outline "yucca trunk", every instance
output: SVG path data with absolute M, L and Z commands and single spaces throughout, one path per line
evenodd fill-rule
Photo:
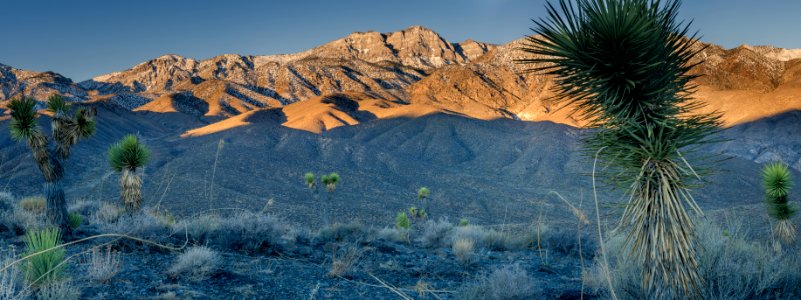
M 67 220 L 67 213 L 66 202 L 62 184 L 63 172 L 61 161 L 53 151 L 48 150 L 46 137 L 38 132 L 30 136 L 27 141 L 33 155 L 34 159 L 44 178 L 43 190 L 46 198 L 46 206 L 45 213 L 48 223 L 59 228 L 67 235 L 70 231 Z
M 46 182 L 43 184 L 46 200 L 45 214 L 49 223 L 60 228 L 61 232 L 69 233 L 71 229 L 68 225 L 68 216 L 65 196 L 62 184 L 62 179 L 55 180 L 57 181 Z
M 120 178 L 121 192 L 121 200 L 125 205 L 126 211 L 130 214 L 136 212 L 140 209 L 143 198 L 141 191 L 142 183 L 141 177 L 137 174 L 135 169 L 124 169 Z
M 330 190 L 327 194 L 326 201 L 324 202 L 323 209 L 323 222 L 325 227 L 328 227 L 330 224 L 330 206 L 331 198 L 331 194 Z
M 78 131 L 78 127 L 73 120 L 62 111 L 57 111 L 53 117 L 51 123 L 53 139 L 54 139 L 56 143 L 57 151 L 61 158 L 67 158 L 70 154 L 72 145 L 76 144 L 80 135 Z
M 696 253 L 694 243 L 694 227 L 685 205 L 698 212 L 700 210 L 686 188 L 681 178 L 682 169 L 674 162 L 667 159 L 663 161 L 645 161 L 640 175 L 632 187 L 630 200 L 623 215 L 623 222 L 632 228 L 628 241 L 633 246 L 632 251 L 635 258 L 641 261 L 643 268 L 643 293 L 654 299 L 696 298 L 701 279 L 697 271 Z
M 796 230 L 793 224 L 790 219 L 780 220 L 774 227 L 776 234 L 783 242 L 788 243 L 793 243 L 796 238 Z

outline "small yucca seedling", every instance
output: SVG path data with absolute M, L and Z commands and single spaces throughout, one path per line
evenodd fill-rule
M 792 188 L 791 174 L 789 169 L 785 164 L 779 163 L 772 163 L 765 166 L 762 171 L 763 183 L 766 193 L 766 204 L 769 216 L 778 221 L 774 229 L 777 235 L 784 241 L 788 243 L 795 241 L 796 229 L 792 223 L 791 219 L 798 210 L 790 205 L 788 201 L 789 190 Z
M 32 231 L 26 234 L 25 241 L 27 251 L 24 256 L 34 255 L 27 259 L 26 266 L 26 278 L 29 283 L 33 285 L 38 285 L 55 281 L 62 278 L 64 269 L 66 268 L 65 259 L 65 251 L 63 248 L 53 249 L 61 244 L 61 233 L 57 228 Z
M 84 219 L 83 216 L 75 212 L 72 212 L 68 214 L 68 222 L 69 226 L 73 229 L 76 229 L 82 225 Z
M 411 222 L 405 212 L 399 212 L 396 217 L 395 220 L 395 225 L 397 229 L 402 229 L 409 230 L 411 226 Z
M 141 191 L 142 181 L 141 176 L 137 173 L 137 169 L 142 167 L 146 164 L 150 157 L 150 150 L 139 142 L 138 138 L 133 135 L 126 135 L 121 141 L 111 146 L 108 152 L 109 163 L 114 170 L 122 174 L 120 180 L 121 190 L 121 194 L 120 198 L 124 204 L 128 213 L 132 213 L 140 209 L 143 198 Z

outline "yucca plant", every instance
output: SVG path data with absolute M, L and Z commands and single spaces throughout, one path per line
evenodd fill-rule
M 329 216 L 331 201 L 332 193 L 335 191 L 336 187 L 340 180 L 340 176 L 335 172 L 328 175 L 321 176 L 321 181 L 323 185 L 327 191 L 327 200 L 324 204 L 323 208 L 324 212 L 324 225 L 329 227 Z
M 792 187 L 791 174 L 789 169 L 785 164 L 776 162 L 766 165 L 762 171 L 763 183 L 766 194 L 766 203 L 768 215 L 778 222 L 774 227 L 775 234 L 784 241 L 788 243 L 795 241 L 796 231 L 795 227 L 792 223 L 791 219 L 798 210 L 789 204 L 788 199 L 789 191 Z
M 687 209 L 701 213 L 689 190 L 699 182 L 698 166 L 692 167 L 682 154 L 695 149 L 699 144 L 710 142 L 709 135 L 719 130 L 719 114 L 697 114 L 693 112 L 704 104 L 692 100 L 694 76 L 688 72 L 701 60 L 696 56 L 704 48 L 696 45 L 695 35 L 688 36 L 689 25 L 676 21 L 680 4 L 679 0 L 560 0 L 557 5 L 547 3 L 548 18 L 535 21 L 535 36 L 529 36 L 523 50 L 532 56 L 518 62 L 531 65 L 530 71 L 551 75 L 555 81 L 555 98 L 575 108 L 577 114 L 588 122 L 594 133 L 585 139 L 585 147 L 607 165 L 602 175 L 617 187 L 625 189 L 630 197 L 620 224 L 630 228 L 628 241 L 634 256 L 642 262 L 644 292 L 651 298 L 697 298 L 701 280 L 697 268 L 693 225 Z
M 307 186 L 312 193 L 313 198 L 316 202 L 318 197 L 317 181 L 314 173 L 308 171 L 304 176 L 304 180 Z M 327 203 L 325 203 L 323 207 L 323 225 L 328 228 L 329 224 L 329 219 Z M 327 176 L 322 176 L 325 177 Z
M 28 232 L 25 237 L 25 243 L 27 250 L 24 256 L 32 256 L 26 260 L 26 279 L 33 285 L 38 285 L 58 280 L 63 277 L 63 272 L 66 266 L 65 261 L 65 256 L 66 252 L 64 248 L 53 249 L 61 244 L 61 234 L 59 230 L 55 228 L 39 230 Z
M 417 217 L 424 218 L 428 216 L 429 212 L 429 205 L 428 201 L 430 194 L 430 190 L 426 187 L 422 187 L 418 189 L 417 196 L 418 199 L 421 203 L 421 207 L 417 212 Z
M 51 122 L 52 138 L 55 145 L 51 147 L 50 140 L 43 132 L 38 123 L 39 116 L 36 109 L 36 100 L 27 97 L 23 97 L 11 100 L 8 106 L 12 118 L 9 127 L 11 136 L 14 140 L 26 142 L 32 153 L 35 161 L 44 178 L 44 192 L 46 200 L 45 214 L 48 222 L 54 226 L 58 227 L 63 233 L 68 234 L 70 229 L 68 225 L 66 202 L 61 182 L 64 176 L 63 161 L 70 157 L 70 149 L 80 140 L 91 136 L 95 130 L 95 121 L 96 109 L 80 109 L 76 111 L 60 96 L 55 94 L 48 99 L 47 106 L 49 111 L 53 114 Z
M 143 198 L 141 190 L 142 184 L 141 176 L 137 173 L 137 169 L 143 167 L 149 160 L 151 151 L 147 147 L 140 143 L 137 136 L 128 134 L 121 140 L 110 147 L 108 151 L 108 159 L 111 166 L 114 170 L 121 173 L 120 181 L 121 191 L 120 199 L 124 203 L 126 210 L 129 214 L 136 212 L 140 209 Z

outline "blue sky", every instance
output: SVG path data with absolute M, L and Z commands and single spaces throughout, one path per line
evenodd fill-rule
M 225 53 L 250 54 L 275 54 L 301 51 L 357 31 L 395 31 L 414 25 L 422 25 L 436 31 L 453 43 L 470 38 L 493 43 L 504 43 L 530 34 L 531 18 L 544 17 L 544 0 L 431 0 L 365 1 L 361 0 L 219 1 L 152 0 L 130 1 L 48 1 L 26 0 L 22 1 L 4 1 L 0 10 L 0 20 L 4 28 L 0 45 L 0 62 L 18 68 L 42 71 L 51 70 L 80 81 L 102 74 L 126 69 L 136 64 L 167 53 L 202 59 Z M 801 0 L 685 0 L 682 12 L 684 18 L 694 19 L 694 28 L 700 30 L 704 41 L 732 47 L 742 44 L 762 45 L 767 44 L 788 48 L 801 48 Z

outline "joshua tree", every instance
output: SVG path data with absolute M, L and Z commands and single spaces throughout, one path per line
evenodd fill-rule
M 790 219 L 798 211 L 788 203 L 788 194 L 792 184 L 789 168 L 784 164 L 780 163 L 773 163 L 765 166 L 762 172 L 764 186 L 766 193 L 766 205 L 770 216 L 778 222 L 774 228 L 777 235 L 785 242 L 790 243 L 795 240 L 796 230 Z
M 305 182 L 307 186 L 312 193 L 315 200 L 316 201 L 318 193 L 317 184 L 315 174 L 311 172 L 307 172 L 304 176 Z M 323 208 L 323 223 L 325 227 L 329 226 L 329 218 L 326 203 Z
M 409 208 L 410 215 L 415 218 L 424 218 L 428 216 L 428 206 L 426 202 L 430 194 L 429 188 L 424 187 L 420 187 L 417 193 L 417 198 L 420 202 L 420 208 L 413 206 Z
M 52 114 L 51 125 L 53 145 L 49 144 L 49 140 L 38 125 L 38 115 L 36 109 L 36 100 L 25 97 L 13 100 L 7 105 L 11 112 L 12 120 L 9 127 L 12 138 L 18 141 L 26 141 L 33 154 L 34 159 L 44 178 L 44 193 L 46 197 L 46 207 L 45 214 L 49 223 L 57 227 L 67 235 L 70 231 L 68 221 L 65 197 L 61 181 L 64 175 L 63 161 L 70 156 L 71 147 L 79 141 L 92 135 L 95 130 L 95 121 L 96 109 L 80 109 L 73 111 L 70 104 L 65 101 L 61 96 L 55 94 L 48 98 L 48 109 Z
M 337 185 L 340 180 L 340 176 L 336 173 L 330 173 L 332 174 L 322 176 L 321 181 L 325 187 L 327 191 L 327 200 L 324 204 L 324 225 L 327 226 L 329 225 L 329 215 L 331 199 L 332 194 L 335 190 Z
M 120 181 L 121 189 L 120 199 L 125 204 L 126 210 L 130 215 L 140 209 L 143 198 L 141 191 L 142 183 L 141 176 L 137 173 L 137 169 L 142 167 L 146 164 L 150 157 L 150 150 L 139 142 L 136 136 L 129 134 L 121 140 L 110 147 L 108 151 L 108 159 L 111 166 L 114 170 L 121 173 Z
M 687 209 L 701 213 L 689 191 L 699 176 L 680 151 L 688 152 L 693 145 L 709 142 L 708 136 L 719 129 L 719 114 L 695 114 L 695 110 L 704 105 L 691 99 L 694 87 L 690 82 L 698 76 L 688 74 L 692 67 L 699 63 L 697 55 L 704 48 L 696 45 L 696 35 L 688 36 L 689 24 L 676 21 L 680 4 L 679 0 L 560 0 L 558 5 L 547 4 L 548 18 L 535 21 L 535 35 L 528 37 L 528 43 L 522 50 L 533 55 L 518 62 L 531 65 L 530 71 L 553 75 L 556 85 L 555 96 L 569 104 L 597 130 L 585 140 L 586 147 L 608 166 L 604 177 L 617 186 L 626 188 L 630 197 L 620 224 L 630 226 L 628 240 L 633 256 L 642 263 L 643 291 L 651 298 L 697 298 L 701 279 L 698 273 L 694 242 L 694 227 Z

